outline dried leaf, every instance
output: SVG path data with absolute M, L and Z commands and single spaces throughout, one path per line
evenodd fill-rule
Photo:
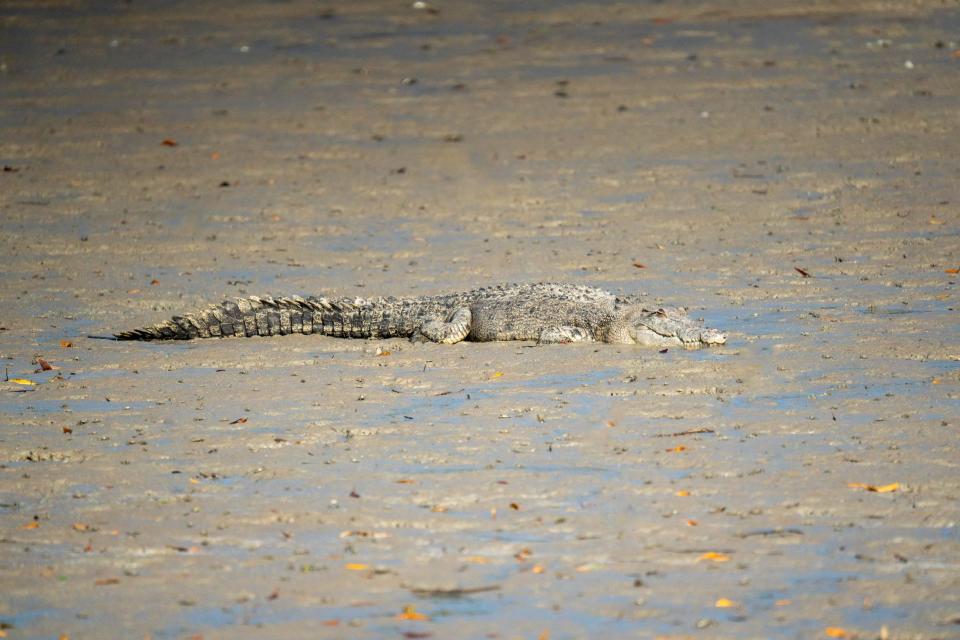
M 515 502 L 511 502 L 509 506 L 510 506 L 511 509 L 518 511 L 520 510 L 520 506 L 516 503 Z
M 528 560 L 533 553 L 531 549 L 525 547 L 515 554 L 513 555 L 517 561 L 524 562 Z
M 369 569 L 371 567 L 367 564 L 361 563 L 347 563 L 345 566 L 346 569 L 352 571 L 364 571 Z
M 635 268 L 642 269 L 646 268 L 645 265 L 639 262 L 634 262 L 632 263 Z
M 45 360 L 43 358 L 37 357 L 36 362 L 40 367 L 40 371 L 49 371 L 55 369 L 55 367 L 51 365 Z
M 885 493 L 897 491 L 900 487 L 899 483 L 895 482 L 884 485 L 873 485 L 865 483 L 848 483 L 848 488 L 863 489 L 870 492 Z
M 473 564 L 490 564 L 490 559 L 486 557 L 482 556 L 466 556 L 462 558 L 462 561 Z
M 119 583 L 121 581 L 117 578 L 103 578 L 95 581 L 94 585 L 99 586 L 114 585 Z
M 403 608 L 401 613 L 395 617 L 399 620 L 428 621 L 431 619 L 427 615 L 417 612 L 413 605 L 405 605 Z
M 242 417 L 234 420 L 229 423 L 230 424 L 244 424 L 248 422 L 248 418 Z
M 698 521 L 693 519 L 687 519 L 686 522 L 687 526 L 698 526 Z
M 944 270 L 944 273 L 951 274 L 960 274 L 960 268 L 950 268 L 952 269 L 948 269 Z
M 27 530 L 31 530 L 39 528 L 40 524 L 40 523 L 36 521 L 32 521 L 22 525 L 21 529 Z
M 667 452 L 682 452 L 687 450 L 687 447 L 684 445 L 678 445 L 674 447 L 669 449 L 664 450 Z
M 545 572 L 545 568 L 541 565 L 537 564 L 531 568 L 531 572 L 535 574 L 541 574 Z
M 9 382 L 20 385 L 29 386 L 36 386 L 38 383 L 31 380 L 18 378 L 9 378 Z
M 415 483 L 415 480 L 411 479 L 403 478 L 404 479 L 399 479 L 395 481 L 396 483 L 401 484 L 411 484 Z
M 62 428 L 62 432 L 65 434 L 72 434 L 74 430 L 70 427 L 65 426 L 63 427 Z
M 678 490 L 675 494 L 676 496 L 681 497 L 686 497 L 691 495 L 689 491 L 687 490 Z
M 794 270 L 800 274 L 803 278 L 808 278 L 812 277 L 810 273 L 806 270 L 802 268 L 798 267 L 794 267 Z
M 735 602 L 726 598 L 719 598 L 715 603 L 715 608 L 731 608 L 739 605 Z
M 280 589 L 276 588 L 265 598 L 270 601 L 276 600 L 279 596 L 279 590 Z
M 828 627 L 823 631 L 827 637 L 834 638 L 844 638 L 848 637 L 848 633 L 845 629 L 838 627 Z
M 160 284 L 160 281 L 157 279 L 153 279 L 150 281 L 150 285 L 156 285 Z
M 173 147 L 179 146 L 178 145 L 178 143 L 174 140 L 169 138 L 165 138 L 161 143 L 162 146 Z
M 73 347 L 73 343 L 69 340 L 65 339 L 61 339 L 59 342 L 60 347 L 63 348 L 69 348 Z
M 698 561 L 703 561 L 707 560 L 715 562 L 726 562 L 730 560 L 730 557 L 726 554 L 718 552 L 706 552 L 701 555 L 698 559 Z
M 498 371 L 496 371 L 491 374 L 490 378 L 493 379 L 499 378 L 503 376 L 504 374 L 505 373 Z
M 73 529 L 80 532 L 84 532 L 89 530 L 89 526 L 83 523 L 75 523 L 71 525 Z

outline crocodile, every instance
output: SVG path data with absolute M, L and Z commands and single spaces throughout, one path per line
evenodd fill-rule
M 414 341 L 453 344 L 463 340 L 478 341 L 536 340 L 539 344 L 594 342 L 694 348 L 725 343 L 727 335 L 688 317 L 684 308 L 645 307 L 638 296 L 619 296 L 599 288 L 569 284 L 537 283 L 500 285 L 438 296 L 357 298 L 241 296 L 146 327 L 112 334 L 115 340 L 186 340 L 195 338 L 269 336 L 295 334 L 317 334 L 345 338 L 409 338 Z

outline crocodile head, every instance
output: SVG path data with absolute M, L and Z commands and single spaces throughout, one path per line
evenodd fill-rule
M 726 335 L 721 331 L 703 326 L 701 322 L 689 318 L 683 308 L 660 308 L 652 311 L 641 307 L 632 307 L 623 315 L 623 327 L 626 331 L 620 331 L 620 338 L 627 338 L 623 342 L 655 346 L 682 346 L 686 348 L 696 348 L 712 345 L 720 345 L 726 343 Z

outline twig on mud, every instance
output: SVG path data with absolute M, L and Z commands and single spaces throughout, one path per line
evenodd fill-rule
M 697 434 L 714 433 L 716 432 L 712 429 L 701 427 L 667 434 L 654 434 L 654 437 L 660 438 L 671 437 L 678 437 Z

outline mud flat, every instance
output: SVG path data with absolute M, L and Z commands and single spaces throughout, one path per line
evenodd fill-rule
M 957 329 L 960 9 L 943 2 L 515 3 L 293 2 L 7 3 L 0 9 L 0 352 L 10 380 L 0 383 L 0 628 L 7 637 L 298 638 L 585 638 L 952 638 L 960 635 L 959 455 L 960 336 Z M 648 295 L 652 304 L 679 304 L 730 333 L 725 347 L 698 351 L 634 349 L 608 345 L 535 346 L 525 343 L 433 345 L 307 337 L 140 344 L 88 340 L 84 335 L 133 328 L 226 296 L 250 294 L 409 295 L 525 280 L 569 281 Z

